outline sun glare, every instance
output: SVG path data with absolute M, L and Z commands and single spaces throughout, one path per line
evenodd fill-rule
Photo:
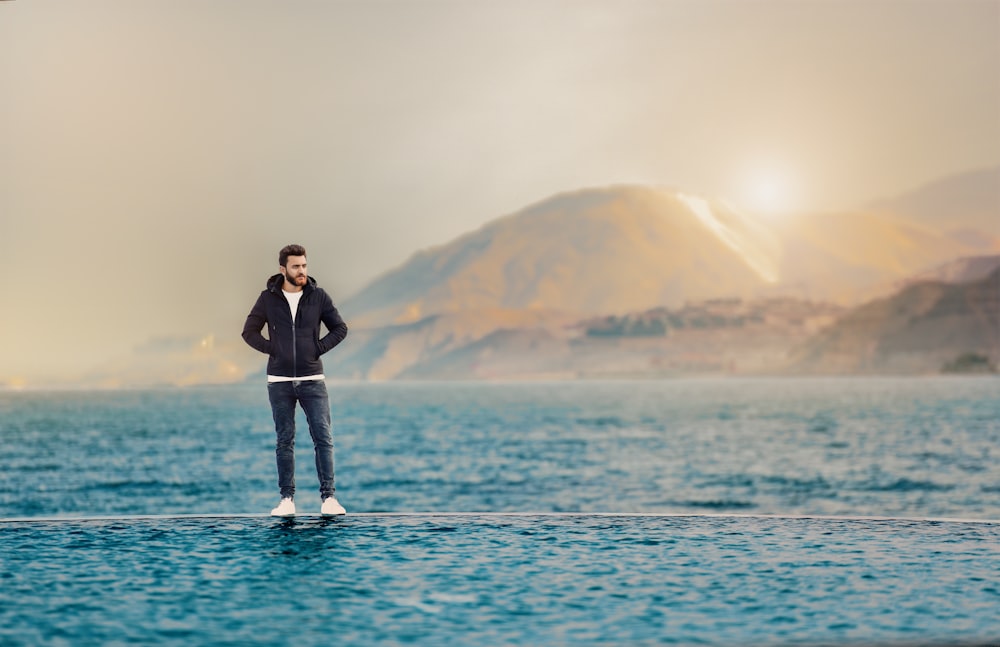
M 784 203 L 783 198 L 785 194 L 784 188 L 776 178 L 770 177 L 760 179 L 754 186 L 752 194 L 750 196 L 754 206 L 759 209 L 767 211 L 771 211 L 780 210 Z
M 746 208 L 754 212 L 764 215 L 781 215 L 794 209 L 796 200 L 794 184 L 787 172 L 777 168 L 758 168 L 747 173 L 743 182 L 740 203 Z

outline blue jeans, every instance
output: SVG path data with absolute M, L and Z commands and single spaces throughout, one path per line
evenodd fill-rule
M 314 448 L 316 468 L 322 500 L 334 494 L 334 448 L 332 436 L 329 397 L 325 382 L 320 380 L 268 383 L 268 391 L 276 432 L 276 457 L 280 497 L 295 497 L 295 407 L 298 402 L 305 413 Z

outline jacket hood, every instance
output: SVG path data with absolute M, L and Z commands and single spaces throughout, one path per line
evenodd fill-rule
M 280 290 L 284 282 L 284 274 L 279 273 L 270 277 L 267 281 L 266 286 L 269 291 L 276 292 Z M 317 280 L 311 276 L 307 276 L 307 283 L 303 290 L 310 290 L 317 287 Z

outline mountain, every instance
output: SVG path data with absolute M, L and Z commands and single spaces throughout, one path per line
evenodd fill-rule
M 984 252 L 1000 252 L 1000 165 L 954 175 L 932 182 L 902 195 L 877 201 L 871 205 L 872 209 L 941 231 L 956 241 Z
M 340 305 L 360 325 L 412 322 L 433 314 L 489 308 L 516 309 L 546 309 L 585 314 L 620 312 L 707 298 L 753 294 L 774 280 L 774 268 L 770 266 L 777 244 L 773 237 L 750 221 L 728 213 L 725 223 L 708 202 L 667 191 L 641 187 L 612 187 L 558 195 L 509 216 L 494 221 L 447 244 L 417 254 Z
M 544 309 L 588 315 L 620 313 L 718 298 L 780 296 L 853 304 L 871 296 L 872 286 L 885 285 L 949 259 L 975 253 L 972 249 L 923 225 L 873 212 L 801 214 L 778 223 L 756 220 L 730 204 L 666 189 L 634 186 L 615 186 L 560 194 L 495 221 L 443 245 L 418 253 L 339 305 L 354 326 L 363 328 L 416 322 L 431 315 L 489 308 L 534 310 Z
M 1000 267 L 996 267 L 986 276 L 969 282 L 949 283 L 938 280 L 916 281 L 893 296 L 874 300 L 849 312 L 833 324 L 792 350 L 790 368 L 795 371 L 819 373 L 936 373 L 963 358 L 981 358 L 980 364 L 996 366 L 1000 361 Z
M 697 197 L 671 189 L 634 186 L 612 186 L 559 194 L 492 222 L 447 243 L 418 253 L 339 305 L 352 328 L 350 341 L 338 350 L 335 377 L 371 379 L 465 377 L 487 378 L 532 375 L 608 375 L 718 371 L 767 372 L 785 365 L 789 348 L 816 331 L 816 322 L 829 323 L 844 309 L 897 290 L 911 277 L 975 253 L 976 249 L 938 231 L 930 225 L 873 208 L 848 212 L 799 214 L 779 220 L 760 220 L 723 201 Z M 745 321 L 731 326 L 677 329 L 657 339 L 627 334 L 601 335 L 592 323 L 601 320 L 637 321 L 666 326 L 670 317 L 698 317 L 704 308 Z M 951 276 L 973 275 L 983 263 L 968 260 L 966 269 L 950 269 Z M 797 313 L 788 303 L 814 304 Z

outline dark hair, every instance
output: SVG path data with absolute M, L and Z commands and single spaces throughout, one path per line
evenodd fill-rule
M 279 264 L 281 267 L 285 267 L 287 263 L 287 258 L 290 256 L 306 256 L 306 249 L 300 245 L 294 244 L 290 244 L 281 249 L 279 253 Z

